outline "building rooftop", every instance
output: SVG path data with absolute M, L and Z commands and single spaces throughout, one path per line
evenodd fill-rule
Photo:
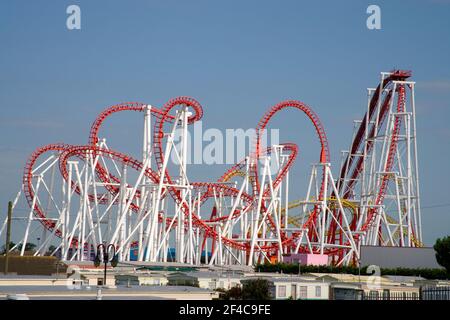
M 62 273 L 58 275 L 30 275 L 24 275 L 10 274 L 6 275 L 4 274 L 0 274 L 0 282 L 2 279 L 7 280 L 15 279 L 22 280 L 51 280 L 60 279 L 64 279 L 68 278 L 66 273 Z
M 207 278 L 211 277 L 216 278 L 241 278 L 243 274 L 237 274 L 239 273 L 234 274 L 229 272 L 206 271 L 197 271 L 193 272 L 187 272 L 186 274 L 190 276 L 193 276 L 199 278 Z
M 383 278 L 386 278 L 394 282 L 410 282 L 417 281 L 426 280 L 425 278 L 418 276 L 406 276 L 388 275 L 384 275 Z
M 169 294 L 177 295 L 198 294 L 213 295 L 215 291 L 195 287 L 181 286 L 118 286 L 114 288 L 101 288 L 101 295 L 106 298 L 109 297 L 113 299 L 131 298 L 138 299 L 159 299 L 158 294 L 164 295 Z M 3 286 L 0 295 L 0 299 L 6 299 L 7 295 L 12 294 L 26 294 L 34 297 L 39 297 L 46 300 L 49 297 L 64 299 L 91 299 L 96 297 L 98 288 L 95 286 L 82 286 L 78 289 L 71 289 L 66 286 Z M 165 295 L 164 299 L 168 299 Z
M 313 279 L 309 279 L 301 277 L 284 277 L 282 278 L 272 278 L 271 281 L 275 283 L 280 282 L 287 282 L 306 283 L 328 283 L 326 284 L 330 283 L 326 281 L 321 281 Z

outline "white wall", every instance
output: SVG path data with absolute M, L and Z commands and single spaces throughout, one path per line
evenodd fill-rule
M 163 286 L 167 285 L 168 281 L 167 278 L 163 277 L 139 277 L 139 284 L 142 285 L 150 285 Z
M 240 279 L 236 278 L 199 278 L 198 280 L 200 288 L 211 289 L 213 290 L 218 288 L 222 288 L 227 290 L 234 286 L 240 286 Z M 210 286 L 211 281 L 215 283 L 215 287 L 214 288 Z
M 315 283 L 307 282 L 309 283 L 295 282 L 277 282 L 273 283 L 272 294 L 273 296 L 275 293 L 275 299 L 288 299 L 291 297 L 296 300 L 301 298 L 304 299 L 329 300 L 329 284 L 320 282 Z M 302 287 L 306 287 L 306 298 L 302 297 L 301 294 Z M 320 289 L 319 296 L 316 295 L 316 289 L 318 286 Z M 296 286 L 295 293 L 292 286 Z M 283 291 L 287 292 L 284 296 L 282 295 Z

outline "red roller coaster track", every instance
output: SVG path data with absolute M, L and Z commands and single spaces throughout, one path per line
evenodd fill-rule
M 189 108 L 192 112 L 188 119 L 188 125 L 202 119 L 203 109 L 199 102 L 189 97 L 178 97 L 168 101 L 161 109 L 150 107 L 151 113 L 156 120 L 153 130 L 153 153 L 157 168 L 153 170 L 146 167 L 144 175 L 157 185 L 163 175 L 163 197 L 169 196 L 181 209 L 185 217 L 191 216 L 193 225 L 201 230 L 204 235 L 212 239 L 214 244 L 219 237 L 224 245 L 240 250 L 249 251 L 250 244 L 223 235 L 219 235 L 211 223 L 237 218 L 261 196 L 267 198 L 270 194 L 269 185 L 261 193 L 258 169 L 259 163 L 262 157 L 272 152 L 271 148 L 262 150 L 261 139 L 274 116 L 283 110 L 294 109 L 302 112 L 311 122 L 318 136 L 320 147 L 319 163 L 330 163 L 330 153 L 326 134 L 318 116 L 304 103 L 294 100 L 287 100 L 273 106 L 265 113 L 256 126 L 256 138 L 253 154 L 249 157 L 250 163 L 244 160 L 231 167 L 215 183 L 205 182 L 192 182 L 191 186 L 197 190 L 201 196 L 192 208 L 182 198 L 179 188 L 174 187 L 174 181 L 168 169 L 164 169 L 164 135 L 165 124 L 175 121 L 174 110 L 182 106 Z M 101 155 L 138 171 L 143 170 L 145 164 L 127 155 L 101 146 L 98 134 L 106 119 L 116 113 L 128 111 L 143 112 L 148 106 L 143 103 L 131 102 L 112 106 L 101 112 L 92 125 L 87 145 L 76 146 L 60 143 L 47 145 L 34 151 L 26 163 L 23 179 L 24 192 L 27 202 L 44 227 L 61 237 L 63 233 L 56 226 L 54 220 L 48 219 L 40 203 L 35 201 L 35 192 L 33 184 L 34 172 L 40 158 L 49 153 L 57 153 L 53 161 L 59 161 L 59 170 L 64 180 L 69 182 L 68 162 L 72 157 L 86 162 L 86 155 L 90 153 L 94 156 Z M 397 112 L 403 112 L 405 103 L 405 85 L 399 85 L 396 93 L 389 87 L 395 81 L 407 79 L 412 73 L 398 70 L 393 72 L 377 87 L 369 104 L 369 108 L 354 137 L 347 157 L 343 163 L 338 182 L 348 180 L 348 184 L 338 183 L 338 192 L 343 195 L 343 199 L 349 199 L 353 197 L 355 182 L 362 171 L 363 157 L 356 159 L 352 155 L 362 152 L 363 142 L 366 136 L 373 137 L 382 126 L 376 127 L 370 124 L 374 117 L 379 117 L 381 125 L 383 123 L 394 95 L 398 93 Z M 209 219 L 202 219 L 195 213 L 207 200 L 213 197 L 216 190 L 221 190 L 224 196 L 234 197 L 240 194 L 245 205 L 237 209 L 228 216 L 217 217 L 215 206 Z M 121 179 L 112 174 L 98 161 L 95 166 L 95 173 L 99 180 L 103 182 L 107 193 L 113 196 L 118 195 Z M 243 170 L 247 164 L 250 168 L 251 194 L 239 190 L 225 183 L 228 178 L 236 172 Z M 289 155 L 273 182 L 274 189 L 285 179 L 287 173 L 294 163 L 298 153 L 298 147 L 292 143 L 283 143 L 283 148 Z M 386 174 L 382 179 L 374 208 L 370 209 L 361 231 L 367 230 L 372 224 L 379 205 L 383 203 L 388 181 Z M 396 116 L 386 165 L 384 171 L 388 172 L 392 169 L 401 122 L 400 116 Z M 317 204 L 301 228 L 309 230 L 309 239 L 316 239 L 315 228 L 319 211 Z M 289 235 L 281 230 L 280 234 L 283 246 L 294 247 L 300 232 L 294 232 Z M 89 194 L 87 200 L 105 205 L 109 199 L 103 194 Z M 270 243 L 259 246 L 260 251 L 277 251 L 278 244 Z M 332 223 L 328 232 L 331 239 L 337 239 L 337 221 Z M 266 214 L 267 224 L 275 232 L 276 224 L 271 214 Z M 325 173 L 324 168 L 318 201 L 323 201 Z M 83 193 L 74 179 L 70 184 L 73 191 L 79 195 Z M 172 226 L 174 218 L 164 218 L 161 214 L 158 221 Z M 340 248 L 326 248 L 324 254 L 339 253 Z M 130 206 L 131 210 L 137 213 L 140 208 L 133 202 Z M 132 201 L 138 200 L 142 194 L 137 190 Z M 268 208 L 262 203 L 261 213 L 267 213 Z M 357 216 L 354 216 L 351 225 L 355 229 Z M 74 237 L 71 245 L 76 246 L 78 240 Z M 339 237 L 339 245 L 348 244 Z M 378 105 L 381 106 L 378 116 L 375 111 Z M 383 99 L 381 93 L 386 90 L 388 92 Z M 369 152 L 372 145 L 369 141 L 367 147 Z M 300 252 L 307 250 L 300 247 Z

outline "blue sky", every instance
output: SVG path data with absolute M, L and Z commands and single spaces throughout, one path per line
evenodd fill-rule
M 301 100 L 311 106 L 321 118 L 329 139 L 335 175 L 338 169 L 340 150 L 348 148 L 352 131 L 352 120 L 362 118 L 366 105 L 366 88 L 376 86 L 380 72 L 398 68 L 413 70 L 413 78 L 417 83 L 417 118 L 424 235 L 427 244 L 432 244 L 437 237 L 450 234 L 450 206 L 430 207 L 449 203 L 450 157 L 450 65 L 450 0 L 335 1 L 203 1 L 64 1 L 14 1 L 0 2 L 0 182 L 0 199 L 1 217 L 5 215 L 7 203 L 19 189 L 23 167 L 29 154 L 37 147 L 48 143 L 62 141 L 73 144 L 86 144 L 90 125 L 98 113 L 107 106 L 126 101 L 137 101 L 161 105 L 171 97 L 186 95 L 196 98 L 204 107 L 204 126 L 218 128 L 252 128 L 271 105 L 288 98 Z M 305 177 L 311 162 L 317 160 L 318 146 L 312 129 L 302 117 L 282 114 L 274 124 L 281 128 L 281 137 L 299 144 L 301 155 L 297 163 L 299 191 L 306 185 Z M 134 152 L 140 145 L 131 143 L 131 128 L 136 128 L 139 118 L 130 116 L 111 120 L 111 129 L 105 131 L 105 135 L 112 135 L 115 147 L 124 152 Z M 379 4 L 382 15 L 382 30 L 366 29 L 366 9 L 369 4 Z M 81 7 L 81 30 L 69 31 L 66 27 L 66 7 L 75 3 Z M 193 181 L 221 175 L 224 166 L 204 169 L 193 168 Z

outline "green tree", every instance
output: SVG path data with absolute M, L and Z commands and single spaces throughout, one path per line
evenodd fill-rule
M 25 251 L 34 251 L 35 247 L 36 249 L 36 244 L 27 242 L 25 246 Z M 19 252 L 22 248 L 22 244 L 21 243 L 18 247 Z
M 50 245 L 48 249 L 46 254 L 49 255 L 55 251 L 56 247 L 54 245 Z
M 255 279 L 253 280 L 248 280 L 243 282 L 242 293 L 242 300 L 269 300 L 271 299 L 269 287 L 269 282 L 265 279 Z
M 2 246 L 1 252 L 0 254 L 2 255 L 6 254 L 6 244 Z M 11 241 L 9 244 L 9 250 L 11 250 L 15 245 L 15 243 Z
M 221 289 L 215 290 L 220 292 L 219 299 L 222 300 L 242 300 L 242 291 L 241 287 L 237 286 L 233 287 L 228 290 Z
M 441 239 L 439 237 L 436 241 L 434 248 L 436 255 L 437 262 L 447 270 L 447 272 L 450 272 L 450 236 L 448 236 Z

